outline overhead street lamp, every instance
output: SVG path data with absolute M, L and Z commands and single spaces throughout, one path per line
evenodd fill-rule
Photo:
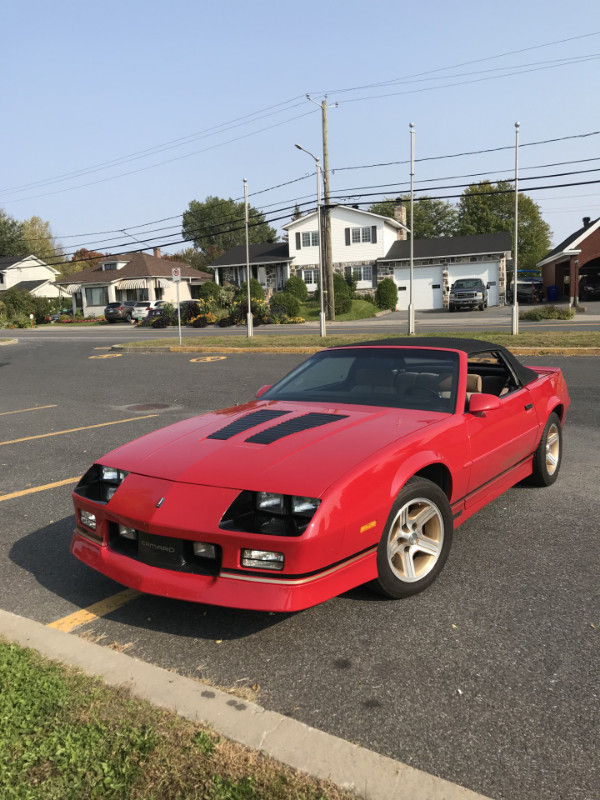
M 322 238 L 321 203 L 321 183 L 320 179 L 321 173 L 320 159 L 298 144 L 294 144 L 296 148 L 304 152 L 311 157 L 315 161 L 316 169 L 317 195 L 318 238 L 318 254 L 319 276 L 320 314 L 319 312 L 320 326 L 320 337 L 326 337 L 326 329 L 324 305 L 324 296 L 325 288 L 323 278 Z

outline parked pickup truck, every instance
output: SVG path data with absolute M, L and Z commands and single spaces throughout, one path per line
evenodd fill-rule
M 449 296 L 449 312 L 461 309 L 471 309 L 478 308 L 481 312 L 487 307 L 488 303 L 487 287 L 481 279 L 470 278 L 468 279 L 460 279 L 455 282 L 451 288 Z

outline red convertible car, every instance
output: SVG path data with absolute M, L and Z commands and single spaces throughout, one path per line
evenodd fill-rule
M 73 492 L 77 523 L 70 552 L 89 566 L 125 585 L 147 593 L 203 603 L 270 611 L 293 611 L 307 608 L 366 582 L 389 598 L 402 598 L 425 589 L 437 578 L 448 556 L 454 529 L 513 485 L 525 479 L 544 487 L 556 481 L 561 461 L 562 431 L 570 401 L 561 370 L 549 367 L 526 368 L 505 348 L 482 341 L 461 339 L 405 338 L 337 347 L 318 352 L 273 386 L 261 388 L 255 401 L 189 419 L 147 435 L 112 451 L 89 468 Z

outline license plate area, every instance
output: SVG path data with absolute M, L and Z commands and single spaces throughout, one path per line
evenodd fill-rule
M 138 555 L 141 560 L 149 565 L 170 568 L 181 568 L 184 564 L 181 540 L 163 536 L 148 534 L 143 532 L 139 532 L 138 537 Z

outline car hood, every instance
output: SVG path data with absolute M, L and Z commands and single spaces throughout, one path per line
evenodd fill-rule
M 334 408 L 323 404 L 258 401 L 192 418 L 156 431 L 116 449 L 100 459 L 100 463 L 130 472 L 173 481 L 226 488 L 269 491 L 319 497 L 329 485 L 383 448 L 422 435 L 423 429 L 447 419 L 449 415 L 436 412 L 343 405 Z

